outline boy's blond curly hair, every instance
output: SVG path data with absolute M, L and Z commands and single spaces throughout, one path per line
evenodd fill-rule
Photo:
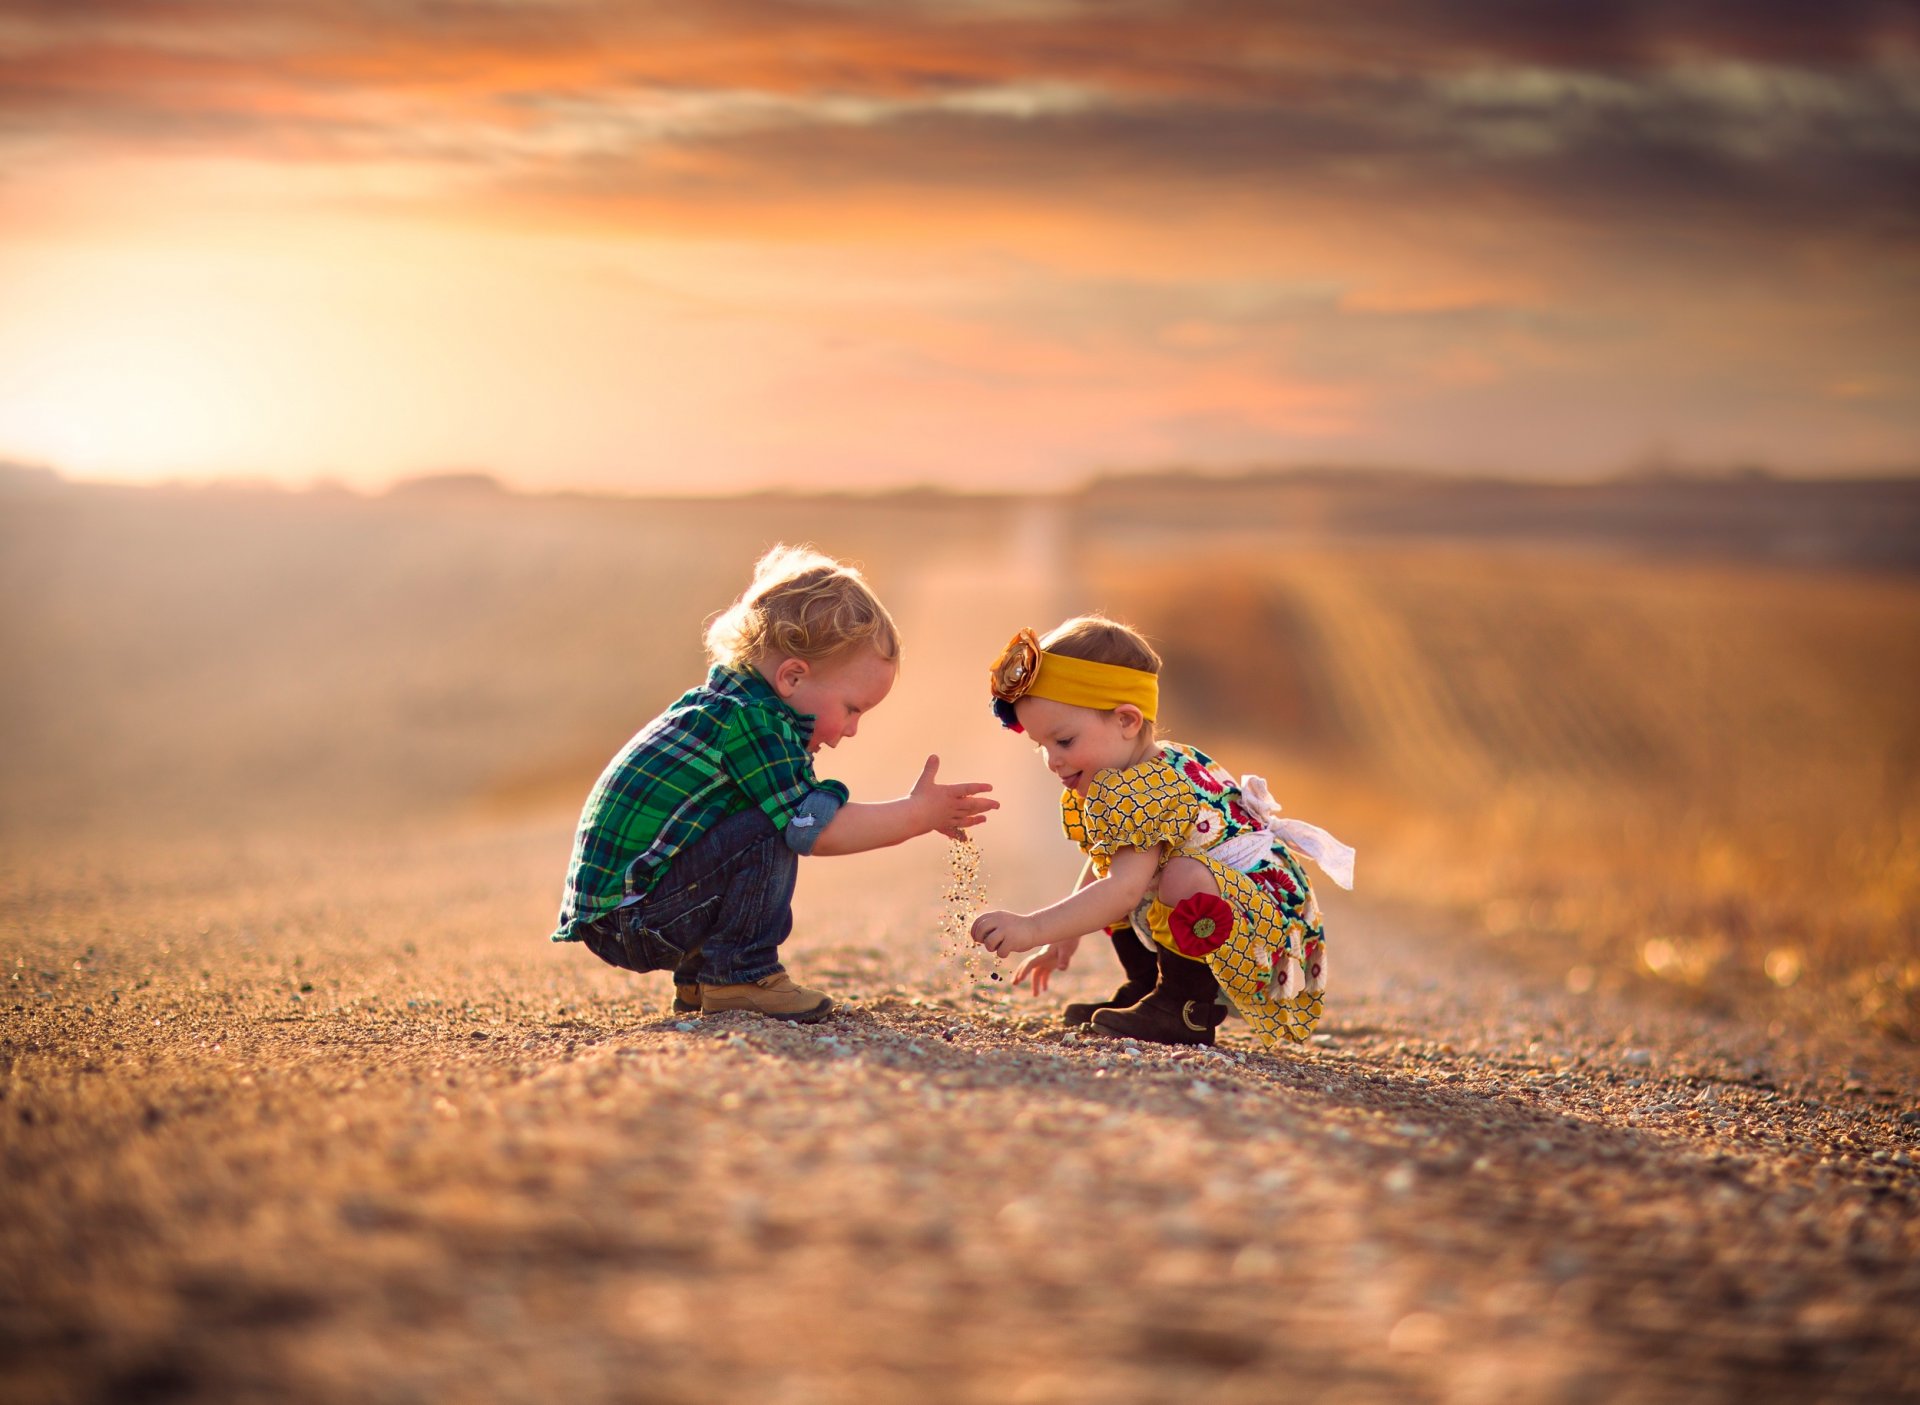
M 901 646 L 897 627 L 856 567 L 839 562 L 806 545 L 775 544 L 757 561 L 752 582 L 740 598 L 708 624 L 705 637 L 706 651 L 715 663 L 734 669 L 749 668 L 764 652 L 816 662 L 835 657 L 865 643 L 890 662 L 898 659 Z

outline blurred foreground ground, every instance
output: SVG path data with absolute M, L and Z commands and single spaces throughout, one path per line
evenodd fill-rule
M 1663 484 L 1541 521 L 1542 505 L 1438 496 L 1408 523 L 1402 496 L 1304 487 L 1217 503 L 1206 484 L 1163 484 L 1089 500 L 607 504 L 419 494 L 392 499 L 62 490 L 0 504 L 9 655 L 0 898 L 0 1142 L 11 1213 L 0 1222 L 0 1394 L 11 1400 L 296 1399 L 1263 1400 L 1300 1389 L 1331 1400 L 1889 1399 L 1920 1394 L 1920 1070 L 1914 1034 L 1918 579 L 1900 553 L 1914 509 L 1896 484 L 1872 504 L 1662 503 Z M 1230 1022 L 1224 1052 L 1191 1054 L 1062 1040 L 1047 1001 L 1014 998 L 941 946 L 944 842 L 807 866 L 792 964 L 847 1002 L 818 1029 L 668 1018 L 665 989 L 546 943 L 577 803 L 606 755 L 699 671 L 698 622 L 736 592 L 755 551 L 783 536 L 863 559 L 909 633 L 898 692 L 824 768 L 867 796 L 896 793 L 936 749 L 946 775 L 991 779 L 1010 806 L 980 838 L 991 900 L 1030 906 L 1073 874 L 1038 763 L 987 719 L 973 685 L 1012 628 L 1103 605 L 1169 637 L 1171 730 L 1273 780 L 1287 807 L 1359 844 L 1361 895 L 1332 895 L 1335 968 L 1325 1037 L 1300 1050 L 1260 1051 Z M 1106 985 L 1108 959 L 1088 953 L 1059 1000 Z

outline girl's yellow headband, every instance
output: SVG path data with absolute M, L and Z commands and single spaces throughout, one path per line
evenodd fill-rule
M 1021 730 L 1011 704 L 1026 696 L 1048 699 L 1075 706 L 1107 710 L 1130 703 L 1150 722 L 1157 718 L 1158 676 L 1143 670 L 1073 658 L 1044 651 L 1032 629 L 1019 630 L 989 672 L 996 714 L 1003 724 L 1017 731 Z

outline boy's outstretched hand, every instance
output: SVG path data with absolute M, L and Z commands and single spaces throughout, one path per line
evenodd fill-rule
M 934 831 L 955 840 L 966 839 L 966 830 L 983 822 L 989 811 L 999 808 L 998 802 L 984 797 L 991 787 L 984 783 L 940 784 L 937 779 L 938 756 L 930 756 L 908 796 L 877 803 L 850 802 L 841 806 L 813 844 L 812 853 L 823 856 L 856 853 L 898 844 Z
M 920 776 L 912 788 L 910 798 L 918 806 L 930 829 L 952 839 L 964 839 L 966 829 L 983 823 L 989 811 L 999 808 L 999 801 L 982 798 L 992 787 L 985 783 L 940 784 L 936 779 L 939 757 L 930 754 Z

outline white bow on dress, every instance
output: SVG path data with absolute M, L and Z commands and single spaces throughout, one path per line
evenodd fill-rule
M 1281 817 L 1281 805 L 1272 797 L 1265 778 L 1247 774 L 1238 785 L 1248 807 L 1265 829 L 1299 852 L 1308 855 L 1342 889 L 1352 890 L 1356 851 L 1323 829 L 1302 820 Z

